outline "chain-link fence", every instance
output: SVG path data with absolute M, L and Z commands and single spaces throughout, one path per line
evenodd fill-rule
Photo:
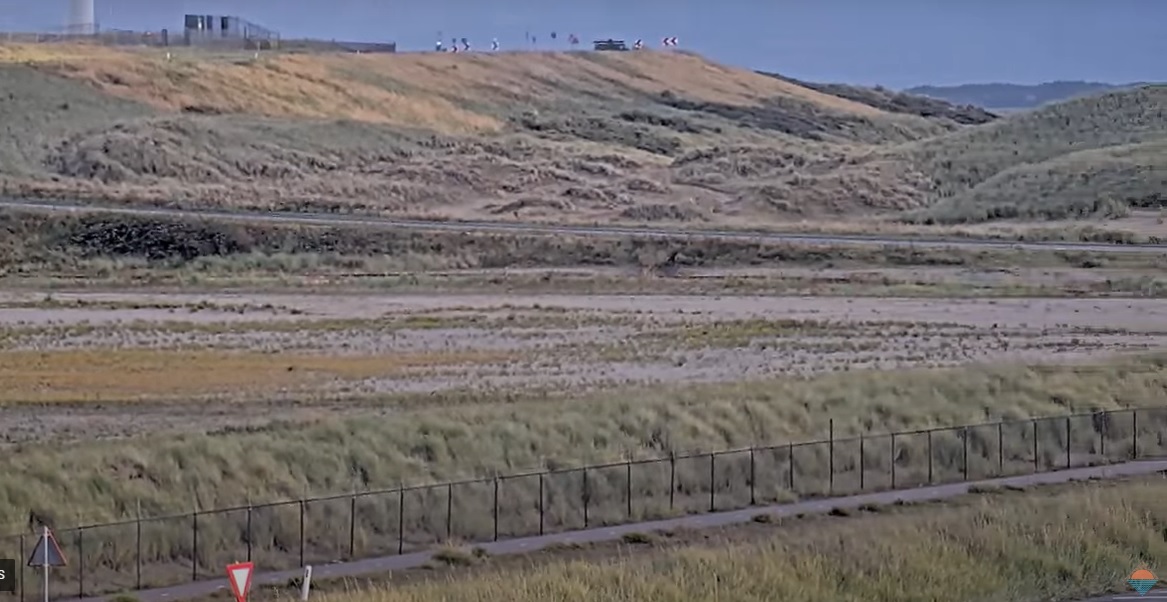
M 175 32 L 165 30 L 153 31 L 103 30 L 92 33 L 78 33 L 65 31 L 45 32 L 0 32 L 0 41 L 16 44 L 81 43 L 109 46 L 167 46 L 183 42 L 181 31 Z
M 337 52 L 394 53 L 398 51 L 396 42 L 364 42 L 298 38 L 282 39 L 278 33 L 270 32 L 254 37 L 216 35 L 210 32 L 201 32 L 177 28 L 152 31 L 114 30 L 103 30 L 92 33 L 80 33 L 65 31 L 37 32 L 22 32 L 0 31 L 0 42 L 11 44 L 89 44 L 102 46 L 153 47 L 177 50 L 187 48 L 228 52 L 233 51 Z
M 1166 456 L 1167 408 L 1145 408 L 959 426 L 700 453 L 691 453 L 575 468 L 212 510 L 165 517 L 149 517 L 55 531 L 70 566 L 50 571 L 50 598 L 61 599 L 164 586 L 220 576 L 224 565 L 246 559 L 265 571 L 419 551 L 444 542 L 475 543 L 805 499 L 959 482 Z M 0 538 L 0 557 L 18 558 L 23 567 L 37 540 L 36 534 Z M 23 568 L 18 578 L 20 600 L 41 600 L 43 595 L 39 569 Z

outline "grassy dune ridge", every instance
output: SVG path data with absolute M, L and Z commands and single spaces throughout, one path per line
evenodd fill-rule
M 140 499 L 146 512 L 154 514 L 195 509 L 189 488 L 199 488 L 198 506 L 204 508 L 350 490 L 356 484 L 362 488 L 392 487 L 400 483 L 522 470 L 541 465 L 558 466 L 607 461 L 676 449 L 717 449 L 822 437 L 829 417 L 836 416 L 838 433 L 876 432 L 933 425 L 955 425 L 995 417 L 1020 417 L 1153 404 L 1163 392 L 1165 369 L 1161 358 L 1117 363 L 1106 367 L 966 368 L 885 373 L 865 371 L 800 380 L 699 386 L 657 392 L 637 391 L 602 393 L 559 401 L 507 396 L 498 399 L 469 397 L 449 408 L 403 410 L 401 419 L 328 421 L 304 428 L 275 426 L 254 431 L 85 443 L 90 452 L 80 457 L 67 450 L 23 444 L 4 472 L 13 479 L 5 494 L 8 525 L 23 519 L 22 508 L 33 508 L 49 516 L 60 507 L 58 522 L 95 521 L 126 516 Z M 53 476 L 62 465 L 94 481 L 93 491 L 68 490 Z M 290 464 L 292 450 L 311 445 L 313 462 Z M 37 500 L 53 500 L 51 507 L 41 507 Z M 71 495 L 80 496 L 75 503 L 63 502 Z
M 858 516 L 809 518 L 717 531 L 677 534 L 680 544 L 658 539 L 648 546 L 632 544 L 610 552 L 620 557 L 604 561 L 548 561 L 502 573 L 488 568 L 496 559 L 487 560 L 481 573 L 459 576 L 457 570 L 427 582 L 387 587 L 379 581 L 364 591 L 329 591 L 320 597 L 326 601 L 393 602 L 532 600 L 658 601 L 773 600 L 923 601 L 941 599 L 959 602 L 1006 598 L 1019 602 L 1078 599 L 1110 592 L 1129 592 L 1125 577 L 1141 565 L 1158 566 L 1167 560 L 1167 544 L 1161 532 L 1167 517 L 1160 501 L 1167 489 L 1161 477 L 1117 483 L 1092 483 L 1012 493 L 996 493 L 930 506 L 875 508 Z
M 1001 119 L 931 100 L 847 86 L 811 84 L 720 65 L 687 52 L 356 55 L 318 54 L 262 55 L 176 51 L 172 61 L 149 49 L 0 45 L 0 81 L 9 93 L 0 103 L 8 134 L 0 144 L 0 191 L 6 195 L 295 210 L 349 210 L 444 217 L 514 218 L 556 221 L 742 225 L 880 218 L 947 223 L 1001 219 L 1105 219 L 1135 206 L 1154 210 L 1163 206 L 1155 188 L 1163 170 L 1154 150 L 1166 131 L 1159 107 L 1164 88 L 1151 86 L 1080 99 Z
M 666 449 L 711 449 L 821 437 L 828 417 L 837 417 L 837 435 L 1014 417 L 1153 404 L 1162 399 L 1167 378 L 1161 358 L 1090 367 L 923 370 L 892 373 L 864 372 L 812 379 L 605 394 L 563 401 L 477 398 L 443 409 L 405 409 L 379 420 L 364 419 L 227 431 L 209 436 L 179 436 L 85 443 L 57 447 L 22 445 L 6 458 L 0 490 L 7 525 L 22 524 L 29 508 L 58 526 L 132 516 L 140 502 L 146 516 L 188 512 L 172 520 L 149 522 L 147 579 L 154 584 L 177 582 L 192 560 L 191 510 L 324 493 L 340 493 L 431 480 L 658 455 Z M 451 504 L 454 539 L 480 540 L 492 534 L 490 480 L 478 484 L 417 490 L 406 495 L 405 522 L 397 525 L 397 493 L 308 504 L 305 508 L 305 556 L 317 562 L 347 556 L 350 503 L 355 504 L 354 551 L 358 556 L 396 551 L 398 528 L 405 534 L 404 549 L 436 545 L 446 540 L 446 503 Z M 677 461 L 674 506 L 670 511 L 667 462 L 635 469 L 634 515 L 645 518 L 709 509 L 708 457 Z M 762 502 L 826 493 L 826 446 L 797 448 L 795 490 L 788 489 L 786 449 L 758 452 L 756 494 Z M 252 521 L 254 553 L 263 568 L 295 567 L 298 553 L 298 509 L 292 505 L 254 511 Z M 997 475 L 997 455 L 1004 456 L 1006 473 L 1029 472 L 1034 467 L 1030 426 L 1024 422 L 1003 432 L 1007 448 L 997 451 L 995 427 L 970 432 L 970 474 Z M 134 573 L 133 524 L 86 534 L 119 544 L 85 551 L 91 584 L 129 583 Z M 238 511 L 226 515 L 203 514 L 199 522 L 198 561 L 207 573 L 243 546 L 247 514 Z M 537 533 L 537 478 L 507 480 L 500 493 L 500 534 Z M 1130 456 L 1131 426 L 1119 420 L 1101 425 L 1108 442 L 1104 453 L 1098 448 L 1099 424 L 1087 417 L 1075 424 L 1074 462 Z M 590 473 L 590 525 L 626 521 L 624 466 Z M 581 527 L 582 485 L 579 472 L 546 478 L 547 530 Z M 739 507 L 749 502 L 748 453 L 718 459 L 718 507 Z M 898 485 L 928 481 L 927 440 L 903 436 L 897 444 Z M 933 468 L 937 481 L 959 477 L 963 460 L 956 431 L 934 437 Z M 868 439 L 864 490 L 889 485 L 889 439 Z M 836 448 L 836 493 L 859 490 L 858 445 L 854 440 Z M 1064 462 L 1064 422 L 1055 421 L 1038 428 L 1039 465 L 1053 467 Z M 1165 416 L 1151 413 L 1140 419 L 1140 431 L 1151 433 Z M 1139 443 L 1143 454 L 1158 453 L 1149 433 Z
M 942 221 L 982 221 L 986 219 L 1024 217 L 1060 218 L 1128 210 L 1132 207 L 1164 208 L 1161 186 L 1167 170 L 1159 150 L 1167 138 L 1167 123 L 1157 109 L 1167 98 L 1167 86 L 1148 86 L 1068 101 L 980 127 L 920 143 L 914 153 L 934 168 L 941 201 L 923 214 Z

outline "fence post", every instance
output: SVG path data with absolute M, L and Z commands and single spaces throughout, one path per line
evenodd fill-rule
M 494 478 L 493 489 L 493 537 L 494 541 L 497 541 L 499 537 L 499 494 L 500 480 L 497 474 Z
M 405 488 L 403 484 L 399 488 L 399 510 L 398 517 L 399 521 L 398 538 L 398 555 L 403 554 L 404 548 L 404 523 L 405 513 L 404 509 L 405 499 Z
M 997 424 L 998 444 L 998 472 L 997 476 L 1004 476 L 1003 461 L 1003 421 L 999 421 Z
M 136 585 L 135 589 L 142 590 L 142 529 L 141 518 L 140 501 L 138 507 L 138 511 L 135 523 L 136 525 L 136 575 L 135 577 Z
M 710 489 L 710 512 L 714 512 L 716 508 L 715 503 L 715 463 L 716 453 L 711 451 L 710 456 L 710 483 L 709 481 Z
M 453 492 L 452 483 L 447 483 L 446 531 L 447 539 L 449 541 L 452 537 L 452 506 Z
M 1072 463 L 1071 456 L 1071 440 L 1072 434 L 1071 417 L 1067 415 L 1066 420 L 1066 467 L 1067 469 L 1071 468 Z
M 865 435 L 861 432 L 859 436 L 859 442 L 860 448 L 859 452 L 860 482 L 860 492 L 865 491 Z
M 304 567 L 305 545 L 305 500 L 301 499 L 299 502 L 299 566 Z
M 891 475 L 891 488 L 896 490 L 896 433 L 891 433 L 891 443 L 890 447 L 891 451 L 891 463 L 890 467 Z
M 198 511 L 194 511 L 192 514 L 192 550 L 192 581 L 197 581 L 198 549 Z
M 969 450 L 969 430 L 967 426 L 963 428 L 962 476 L 963 481 L 969 481 L 969 464 L 968 462 L 969 458 L 968 454 Z
M 1100 454 L 1102 457 L 1103 462 L 1108 462 L 1108 458 L 1106 452 L 1106 445 L 1107 433 L 1111 416 L 1110 411 L 1104 411 L 1102 414 L 1103 419 L 1100 426 Z M 1099 422 L 1095 420 L 1094 422 Z
M 77 531 L 78 543 L 78 598 L 84 598 L 84 566 L 85 562 L 84 551 L 84 528 L 80 527 Z M 45 570 L 48 570 L 46 566 Z
M 1139 456 L 1139 444 L 1138 446 L 1139 439 L 1138 422 L 1137 418 L 1138 414 L 1138 409 L 1132 409 L 1132 428 L 1133 434 L 1132 457 L 1133 460 L 1137 460 Z
M 1031 432 L 1033 443 L 1033 467 L 1034 473 L 1039 472 L 1038 446 L 1037 431 L 1037 419 L 1033 419 L 1031 422 Z
M 588 472 L 586 467 L 582 469 L 583 487 L 582 493 L 583 499 L 583 510 L 584 528 L 586 529 L 589 524 L 589 514 L 588 509 L 589 503 L 589 491 Z
M 828 489 L 829 494 L 833 496 L 834 490 L 834 437 L 833 418 L 829 420 L 829 431 L 828 448 L 829 466 Z
M 356 493 L 354 492 L 350 497 L 350 519 L 349 542 L 349 558 L 353 559 L 355 555 L 355 539 Z
M 545 516 L 544 473 L 540 472 L 539 475 L 539 534 L 544 536 L 545 530 Z
M 670 479 L 669 502 L 669 508 L 671 513 L 675 508 L 675 493 L 676 489 L 675 485 L 676 471 L 676 456 L 675 451 L 670 450 L 670 454 L 669 458 L 670 462 Z
M 750 462 L 749 466 L 750 476 L 750 505 L 752 506 L 756 505 L 756 470 L 755 449 L 753 445 L 750 446 Z
M 252 538 L 252 506 L 249 499 L 248 501 L 246 515 L 246 535 L 247 557 L 248 562 L 252 562 L 252 551 L 253 547 Z
M 632 471 L 631 454 L 626 463 L 626 510 L 627 516 L 630 520 L 632 515 Z
M 794 447 L 792 442 L 788 444 L 788 489 L 793 496 L 795 493 L 795 461 L 793 453 Z
M 933 432 L 930 428 L 927 432 L 927 442 L 928 464 L 928 482 L 930 486 L 934 481 L 934 471 L 933 448 Z

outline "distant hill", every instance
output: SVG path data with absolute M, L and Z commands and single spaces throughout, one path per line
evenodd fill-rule
M 956 86 L 918 86 L 902 91 L 908 94 L 924 96 L 949 102 L 960 105 L 971 105 L 990 110 L 1012 110 L 1036 108 L 1048 104 L 1116 90 L 1141 86 L 1146 83 L 1116 84 L 1079 81 L 1057 81 L 1034 85 L 1027 85 L 998 83 L 968 84 Z

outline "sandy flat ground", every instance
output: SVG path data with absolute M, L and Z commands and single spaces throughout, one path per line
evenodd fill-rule
M 375 369 L 319 377 L 308 395 L 303 389 L 272 391 L 261 400 L 203 396 L 186 389 L 152 401 L 121 401 L 107 396 L 100 402 L 0 406 L 0 438 L 13 442 L 50 437 L 102 437 L 190 429 L 205 430 L 282 420 L 300 421 L 340 413 L 380 413 L 396 411 L 385 395 L 480 390 L 484 400 L 499 390 L 555 390 L 576 392 L 614 386 L 724 382 L 844 370 L 950 366 L 972 362 L 1074 362 L 1167 348 L 1167 303 L 1153 299 L 892 299 L 870 298 L 590 295 L 374 295 L 52 293 L 52 307 L 43 303 L 44 295 L 0 294 L 0 327 L 5 334 L 0 362 L 31 351 L 39 353 L 38 370 L 58 352 L 104 348 L 110 358 L 127 349 L 208 349 L 223 353 L 262 352 L 278 362 L 293 354 L 384 358 L 387 364 L 404 354 L 488 351 L 508 354 L 505 360 L 411 366 L 381 373 Z M 75 385 L 81 366 L 66 367 Z
M 388 315 L 418 312 L 547 309 L 650 314 L 664 316 L 706 316 L 713 320 L 759 318 L 765 319 L 892 320 L 955 322 L 968 325 L 1069 326 L 1158 331 L 1167 329 L 1167 304 L 1163 300 L 1115 298 L 1083 299 L 928 299 L 738 296 L 596 295 L 394 295 L 360 294 L 332 295 L 248 294 L 54 293 L 53 298 L 62 303 L 80 300 L 92 303 L 192 306 L 203 304 L 212 308 L 200 310 L 143 308 L 137 309 L 0 307 L 0 326 L 22 322 L 30 324 L 104 323 L 138 321 L 224 322 L 228 321 L 336 319 L 373 319 Z M 0 293 L 0 303 L 34 302 L 44 295 Z M 238 312 L 231 307 L 242 305 L 275 309 Z M 215 305 L 224 307 L 223 311 L 213 311 Z

